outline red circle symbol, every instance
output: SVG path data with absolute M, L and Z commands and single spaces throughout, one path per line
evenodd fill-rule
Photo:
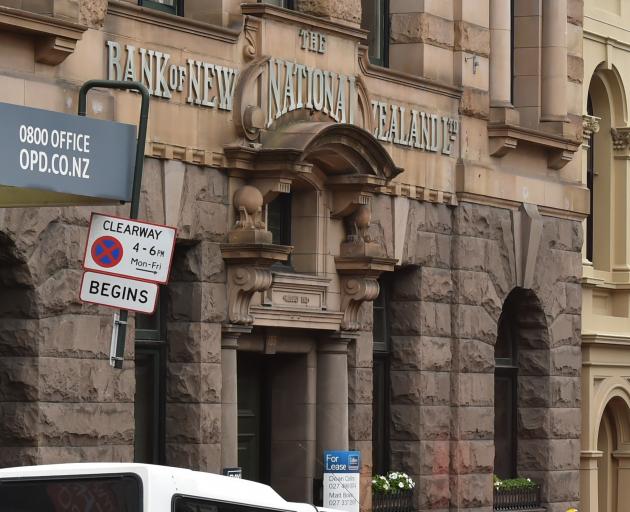
M 122 260 L 123 254 L 123 248 L 118 239 L 110 236 L 102 236 L 94 241 L 91 248 L 91 255 L 96 264 L 105 268 L 110 268 L 118 264 Z

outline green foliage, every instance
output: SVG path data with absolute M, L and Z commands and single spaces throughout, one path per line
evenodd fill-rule
M 372 480 L 372 489 L 375 494 L 391 494 L 402 491 L 407 491 L 411 490 L 415 487 L 415 483 L 406 473 L 393 471 L 385 475 L 375 475 Z
M 497 490 L 523 490 L 536 488 L 537 484 L 528 478 L 524 478 L 520 477 L 512 479 L 502 479 L 495 475 L 493 476 L 494 488 Z

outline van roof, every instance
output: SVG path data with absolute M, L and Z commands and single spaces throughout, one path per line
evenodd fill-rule
M 286 501 L 269 486 L 255 482 L 209 473 L 179 468 L 146 464 L 126 463 L 69 463 L 61 464 L 17 467 L 0 469 L 0 479 L 7 478 L 42 478 L 56 476 L 91 475 L 133 473 L 143 477 L 148 486 L 156 485 L 161 487 L 168 486 L 172 488 L 173 494 L 179 494 L 203 497 L 218 500 L 285 510 L 294 510 L 290 503 Z

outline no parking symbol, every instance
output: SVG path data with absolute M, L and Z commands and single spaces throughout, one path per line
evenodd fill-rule
M 94 241 L 91 248 L 91 254 L 92 258 L 97 265 L 104 268 L 111 268 L 118 264 L 122 259 L 124 252 L 121 242 L 117 238 L 110 236 L 101 236 Z

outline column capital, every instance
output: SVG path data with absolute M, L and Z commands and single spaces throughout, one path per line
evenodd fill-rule
M 244 334 L 249 334 L 252 330 L 252 326 L 247 325 L 229 324 L 222 324 L 222 330 L 221 349 L 237 349 L 239 337 Z

